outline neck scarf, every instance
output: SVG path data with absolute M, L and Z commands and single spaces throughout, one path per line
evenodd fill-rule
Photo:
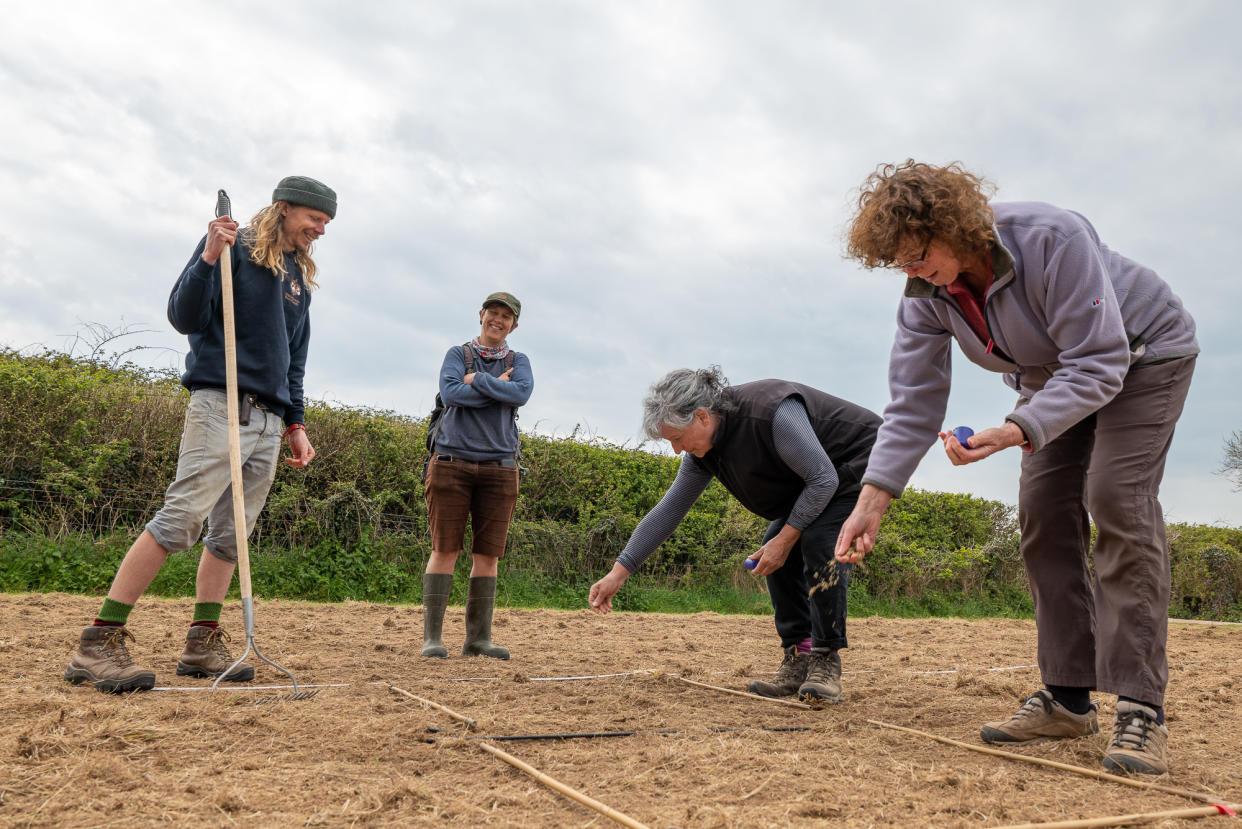
M 497 347 L 489 347 L 482 345 L 476 336 L 471 342 L 471 346 L 478 356 L 487 360 L 502 359 L 507 356 L 510 350 L 507 344 L 507 340 Z

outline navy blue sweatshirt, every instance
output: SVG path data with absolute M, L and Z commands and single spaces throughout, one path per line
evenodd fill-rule
M 309 312 L 311 297 L 292 253 L 285 254 L 286 277 L 282 280 L 274 272 L 251 263 L 248 251 L 239 233 L 237 243 L 229 249 L 234 277 L 234 306 L 239 394 L 254 393 L 288 424 L 304 423 L 303 380 L 310 333 Z M 226 378 L 220 263 L 209 267 L 201 258 L 206 242 L 205 235 L 172 289 L 168 304 L 168 320 L 178 332 L 188 335 L 190 348 L 181 382 L 189 390 L 211 387 L 225 388 Z

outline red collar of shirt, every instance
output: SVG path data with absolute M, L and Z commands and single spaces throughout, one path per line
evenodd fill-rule
M 970 326 L 990 353 L 993 345 L 983 313 L 983 303 L 982 298 L 976 296 L 960 275 L 954 282 L 947 285 L 946 289 L 956 301 Z M 994 274 L 989 266 L 983 289 L 983 297 L 985 297 L 994 279 Z

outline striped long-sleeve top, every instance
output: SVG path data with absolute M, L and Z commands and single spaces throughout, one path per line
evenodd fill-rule
M 816 435 L 803 402 L 796 397 L 788 397 L 778 405 L 772 418 L 772 438 L 780 459 L 806 483 L 805 487 L 796 501 L 787 519 L 788 525 L 802 531 L 821 514 L 837 490 L 839 481 L 836 469 Z M 616 560 L 632 573 L 673 533 L 714 477 L 698 458 L 686 452 L 673 483 L 657 505 L 642 520 Z

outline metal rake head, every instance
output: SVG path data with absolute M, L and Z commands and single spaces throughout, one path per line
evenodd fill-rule
M 311 689 L 298 691 L 288 694 L 277 694 L 256 698 L 253 702 L 254 705 L 261 705 L 272 704 L 287 701 L 298 701 L 307 700 L 317 695 L 320 689 Z
M 259 649 L 254 639 L 253 630 L 253 622 L 251 611 L 247 609 L 248 599 L 243 598 L 243 609 L 246 619 L 247 637 L 246 646 L 241 655 L 224 671 L 216 679 L 210 688 L 214 693 L 223 679 L 234 671 L 244 660 L 247 655 L 253 652 L 255 656 L 287 676 L 292 683 L 292 693 L 267 695 L 253 700 L 256 705 L 285 701 L 298 701 L 310 699 L 318 693 L 318 688 L 308 689 L 299 683 L 291 671 L 263 654 Z

